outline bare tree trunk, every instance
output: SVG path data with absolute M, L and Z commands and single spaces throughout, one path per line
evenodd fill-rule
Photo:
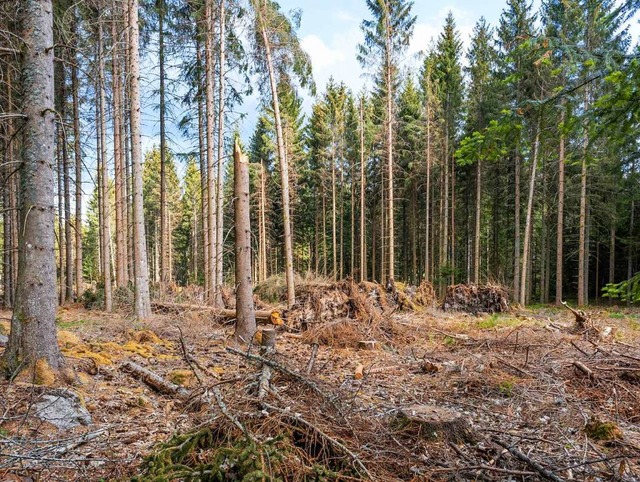
M 565 142 L 564 125 L 566 112 L 565 112 L 564 103 L 561 109 L 560 132 L 558 170 L 558 195 L 556 249 L 556 284 L 555 305 L 561 305 L 563 296 L 563 267 L 564 257 L 563 253 L 564 241 L 563 230 L 564 232 L 564 201 L 565 179 Z
M 218 289 L 216 273 L 217 220 L 216 199 L 216 184 L 214 154 L 214 125 L 215 121 L 214 88 L 215 67 L 214 62 L 214 37 L 213 26 L 214 20 L 212 0 L 205 0 L 205 16 L 206 22 L 205 45 L 205 74 L 206 96 L 206 121 L 207 169 L 207 198 L 208 204 L 207 208 L 209 236 L 209 241 L 207 254 L 208 258 L 208 265 L 209 289 L 207 296 L 210 302 L 215 304 L 215 296 Z
M 113 12 L 111 30 L 113 41 L 112 53 L 113 101 L 113 138 L 115 201 L 116 261 L 115 259 L 116 286 L 121 287 L 127 285 L 127 267 L 126 250 L 127 238 L 126 220 L 123 212 L 125 203 L 123 189 L 124 164 L 122 117 L 122 92 L 120 66 L 119 43 L 117 28 L 116 4 L 115 0 L 111 3 Z
M 515 185 L 515 198 L 514 221 L 514 285 L 514 299 L 519 299 L 520 293 L 520 247 L 521 243 L 520 230 L 520 209 L 521 198 L 520 185 L 521 169 L 519 153 L 519 147 L 516 147 L 515 162 L 515 177 L 514 181 Z
M 427 138 L 426 161 L 425 213 L 425 279 L 431 281 L 432 277 L 432 273 L 430 269 L 431 263 L 431 258 L 430 253 L 433 248 L 432 240 L 430 237 L 431 221 L 430 217 L 431 213 L 430 209 L 431 205 L 431 147 L 431 102 L 428 97 L 426 100 L 426 133 Z M 430 95 L 430 89 L 427 89 L 427 94 Z
M 387 145 L 388 193 L 388 234 L 389 238 L 388 271 L 388 278 L 393 281 L 395 277 L 395 249 L 394 204 L 393 141 L 394 116 L 393 103 L 393 81 L 391 73 L 391 63 L 390 59 L 391 51 L 391 26 L 387 25 L 386 32 L 387 36 L 387 77 L 386 81 L 387 97 L 387 137 L 386 141 Z M 388 25 L 390 19 L 387 12 L 386 19 Z
M 455 154 L 452 152 L 451 159 L 451 269 L 450 284 L 455 284 L 456 255 L 455 251 L 456 245 L 456 230 L 455 232 L 456 225 L 455 220 L 456 208 L 455 185 L 456 170 L 455 169 Z
M 18 174 L 15 172 L 14 161 L 14 153 L 13 146 L 15 141 L 13 120 L 10 117 L 7 122 L 7 132 L 5 177 L 7 185 L 4 191 L 4 210 L 3 214 L 4 240 L 4 253 L 3 260 L 4 264 L 3 277 L 4 291 L 3 304 L 5 308 L 13 308 L 15 285 L 15 275 L 18 268 L 14 254 L 17 250 L 17 230 L 18 226 L 17 219 L 16 187 Z M 10 70 L 7 74 L 7 112 L 14 112 L 13 100 L 12 81 L 12 74 Z
M 76 55 L 71 69 L 72 81 L 73 115 L 74 143 L 75 177 L 75 217 L 74 221 L 75 237 L 75 293 L 76 299 L 79 299 L 83 292 L 83 254 L 82 231 L 82 157 L 80 129 L 80 111 L 79 90 L 78 71 L 77 64 L 78 60 Z M 77 24 L 74 20 L 74 32 L 77 32 Z
M 208 251 L 209 247 L 208 206 L 207 163 L 207 154 L 205 137 L 206 133 L 205 122 L 205 117 L 202 90 L 203 90 L 201 45 L 198 39 L 196 45 L 198 72 L 198 131 L 201 191 L 201 218 L 203 237 L 202 249 L 203 253 L 203 266 L 204 290 L 207 295 L 210 291 L 210 275 Z
M 364 98 L 361 96 L 360 105 L 360 281 L 367 281 L 367 256 L 366 243 L 365 200 L 365 191 L 366 187 L 365 182 L 365 164 L 364 141 Z
M 159 261 L 160 280 L 163 285 L 170 281 L 169 242 L 170 232 L 168 220 L 166 189 L 166 125 L 165 59 L 165 39 L 164 31 L 165 9 L 165 4 L 164 0 L 157 0 L 158 9 L 159 29 L 158 33 L 159 41 L 159 114 L 160 138 L 160 228 Z
M 105 303 L 104 307 L 107 312 L 112 311 L 111 266 L 110 236 L 109 196 L 108 191 L 107 149 L 106 136 L 106 115 L 105 110 L 106 106 L 105 93 L 104 62 L 104 46 L 102 21 L 98 21 L 98 54 L 99 112 L 98 116 L 100 128 L 100 157 L 99 168 L 100 188 L 102 212 L 102 225 L 101 248 L 103 268 L 104 291 Z
M 53 9 L 51 0 L 24 0 L 19 10 L 21 14 L 22 39 L 26 46 L 22 63 L 23 84 L 22 110 L 26 117 L 22 131 L 23 136 L 21 178 L 21 207 L 23 223 L 19 232 L 19 264 L 15 303 L 8 343 L 4 355 L 3 364 L 8 375 L 15 375 L 18 370 L 33 369 L 33 381 L 40 383 L 45 381 L 42 376 L 48 368 L 58 369 L 63 363 L 56 339 L 56 271 L 54 249 L 54 161 L 55 157 L 54 88 Z
M 615 283 L 615 256 L 616 234 L 616 224 L 615 220 L 611 222 L 610 231 L 609 256 L 609 270 L 608 283 Z
M 533 201 L 539 149 L 540 137 L 540 119 L 541 115 L 539 114 L 537 122 L 533 153 L 533 157 L 531 161 L 531 170 L 530 174 L 528 198 L 524 241 L 522 259 L 522 263 L 519 301 L 522 306 L 526 305 L 527 283 L 527 275 L 529 271 L 529 258 L 530 244 L 533 220 Z
M 141 146 L 140 117 L 141 111 L 139 81 L 140 76 L 139 67 L 139 47 L 138 0 L 129 0 L 129 6 L 129 68 L 131 113 L 132 167 L 133 181 L 132 185 L 133 201 L 133 239 L 135 288 L 134 297 L 135 316 L 140 320 L 148 318 L 151 314 L 150 294 L 149 290 L 148 267 L 143 207 L 142 159 Z
M 73 242 L 71 230 L 71 203 L 70 180 L 70 176 L 69 155 L 67 145 L 67 135 L 65 129 L 64 138 L 64 143 L 62 148 L 63 162 L 64 205 L 65 219 L 65 232 L 65 296 L 67 300 L 73 300 Z M 67 123 L 67 104 L 66 79 L 63 88 L 63 110 L 61 114 L 63 122 Z
M 473 282 L 477 285 L 480 281 L 481 249 L 481 221 L 482 199 L 482 164 L 480 160 L 478 160 L 476 166 L 476 198 L 475 221 L 474 246 L 473 275 Z
M 256 330 L 256 319 L 253 298 L 251 266 L 251 237 L 250 214 L 250 187 L 248 157 L 241 152 L 237 139 L 234 151 L 234 185 L 235 201 L 234 205 L 235 223 L 235 242 L 236 282 L 237 286 L 236 293 L 236 327 L 234 335 L 236 339 L 245 343 L 250 342 Z
M 285 271 L 287 287 L 287 303 L 289 307 L 295 305 L 295 293 L 293 259 L 293 241 L 291 229 L 290 210 L 289 178 L 288 163 L 285 151 L 279 100 L 277 89 L 275 73 L 271 51 L 271 46 L 262 12 L 259 7 L 258 12 L 260 19 L 260 27 L 265 49 L 267 67 L 269 75 L 276 132 L 278 155 L 280 163 L 282 202 L 285 246 Z
M 336 207 L 336 192 L 335 151 L 334 154 L 330 160 L 331 164 L 331 178 L 332 182 L 331 186 L 332 204 L 332 257 L 332 276 L 334 280 L 337 280 L 338 272 L 337 263 L 338 259 L 337 252 Z
M 65 253 L 63 203 L 63 158 L 62 147 L 64 144 L 63 126 L 61 122 L 57 128 L 57 143 L 56 147 L 57 153 L 57 173 L 58 221 L 58 249 L 59 271 L 59 306 L 65 305 L 65 296 L 66 292 L 65 287 L 65 271 L 64 266 Z M 60 100 L 62 97 L 61 93 L 56 88 L 56 93 Z M 62 108 L 60 103 L 56 111 L 60 113 Z
M 260 166 L 261 170 L 261 187 L 260 210 L 260 261 L 261 281 L 264 281 L 267 277 L 267 245 L 266 222 L 266 176 L 264 164 L 261 162 Z
M 216 306 L 224 306 L 222 295 L 223 279 L 223 260 L 224 248 L 223 243 L 224 233 L 223 229 L 224 221 L 223 211 L 224 207 L 224 152 L 225 110 L 225 79 L 226 75 L 225 71 L 226 65 L 226 23 L 225 0 L 220 0 L 219 15 L 219 23 L 220 27 L 219 38 L 219 71 L 218 94 L 218 120 L 217 187 L 217 229 L 216 252 L 216 283 L 215 302 Z

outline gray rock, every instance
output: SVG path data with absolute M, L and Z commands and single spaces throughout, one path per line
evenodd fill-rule
M 5 347 L 8 342 L 8 337 L 4 335 L 0 334 L 0 347 Z
M 70 391 L 60 390 L 55 390 L 42 395 L 34 407 L 36 416 L 42 420 L 50 423 L 62 430 L 67 430 L 80 425 L 88 425 L 92 423 L 91 415 L 83 405 L 78 395 Z

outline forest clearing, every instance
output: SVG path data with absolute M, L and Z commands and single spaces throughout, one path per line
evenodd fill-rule
M 258 345 L 237 349 L 230 323 L 205 311 L 193 309 L 154 315 L 144 323 L 131 323 L 131 316 L 90 311 L 74 304 L 60 310 L 58 323 L 60 347 L 76 377 L 72 388 L 57 389 L 63 399 L 67 390 L 78 395 L 90 416 L 61 431 L 37 415 L 45 388 L 35 391 L 24 381 L 3 382 L 0 470 L 3 480 L 127 480 L 241 480 L 250 473 L 261 480 L 638 480 L 640 452 L 640 311 L 604 305 L 589 311 L 589 325 L 577 326 L 575 316 L 566 308 L 546 307 L 473 314 L 420 306 L 408 311 L 395 308 L 377 318 L 332 318 L 339 306 L 330 283 L 311 284 L 306 289 L 324 294 L 316 299 L 332 315 L 300 333 L 300 325 L 261 323 L 259 329 L 276 331 L 275 351 L 265 351 Z M 154 372 L 169 386 L 161 389 L 128 370 L 129 361 Z M 266 392 L 261 394 L 265 367 L 271 372 Z

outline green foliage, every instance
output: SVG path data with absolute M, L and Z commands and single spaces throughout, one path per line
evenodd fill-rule
M 640 302 L 640 271 L 631 278 L 619 283 L 610 283 L 602 288 L 603 297 L 606 297 L 612 299 L 619 299 L 622 301 L 627 301 L 633 303 Z

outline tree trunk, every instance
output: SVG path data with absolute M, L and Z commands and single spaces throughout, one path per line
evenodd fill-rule
M 135 316 L 141 321 L 151 316 L 147 253 L 145 237 L 143 202 L 142 163 L 140 120 L 141 109 L 139 81 L 140 77 L 139 66 L 139 35 L 138 12 L 138 0 L 129 0 L 129 61 L 130 97 L 131 107 L 132 171 L 133 181 L 132 185 L 133 201 L 133 231 L 134 277 L 135 282 L 134 303 Z
M 5 351 L 3 363 L 8 375 L 15 375 L 18 370 L 25 368 L 32 369 L 34 382 L 43 383 L 47 368 L 59 369 L 63 362 L 56 339 L 56 272 L 54 248 L 54 193 L 55 183 L 54 170 L 55 148 L 54 85 L 53 8 L 51 0 L 25 0 L 20 4 L 22 37 L 25 45 L 22 67 L 23 104 L 22 110 L 26 117 L 22 130 L 23 137 L 21 179 L 21 209 L 23 222 L 19 231 L 19 264 L 15 303 L 8 343 Z
M 236 306 L 237 318 L 234 336 L 237 340 L 246 343 L 250 343 L 256 330 L 256 318 L 253 298 L 251 264 L 251 238 L 250 213 L 250 183 L 248 157 L 241 152 L 237 139 L 234 151 L 234 185 L 235 201 L 234 205 L 235 225 L 235 275 L 237 288 L 236 293 Z
M 474 244 L 473 276 L 473 281 L 476 285 L 480 282 L 481 248 L 481 212 L 482 208 L 481 204 L 482 200 L 481 194 L 482 184 L 482 170 L 481 161 L 478 159 L 476 167 L 476 198 L 475 221 Z
M 214 35 L 213 26 L 214 20 L 212 0 L 205 0 L 205 17 L 206 21 L 205 52 L 206 120 L 207 169 L 208 227 L 209 231 L 208 258 L 208 265 L 209 289 L 207 296 L 211 303 L 215 304 L 216 300 L 215 296 L 218 290 L 216 272 L 217 221 L 216 198 L 216 186 L 214 148 L 214 125 L 215 121 L 214 82 L 215 73 L 214 58 Z
M 165 68 L 165 37 L 164 32 L 165 4 L 164 0 L 158 0 L 158 13 L 159 65 L 159 115 L 160 137 L 160 233 L 159 262 L 160 280 L 163 285 L 170 282 L 169 242 L 170 232 L 168 220 L 166 188 L 166 115 Z
M 526 306 L 527 296 L 527 275 L 529 271 L 529 264 L 530 246 L 533 218 L 533 202 L 539 150 L 540 138 L 540 120 L 541 114 L 539 114 L 537 122 L 533 153 L 533 157 L 531 161 L 531 170 L 530 175 L 525 230 L 522 258 L 522 262 L 519 303 L 523 306 Z
M 515 177 L 514 181 L 515 187 L 514 229 L 514 275 L 513 279 L 514 287 L 514 299 L 520 299 L 520 247 L 521 243 L 520 230 L 520 209 L 521 198 L 520 187 L 520 171 L 521 169 L 519 153 L 519 146 L 517 146 L 515 156 Z
M 393 109 L 393 81 L 391 73 L 391 65 L 390 58 L 391 52 L 390 25 L 387 25 L 387 93 L 387 137 L 386 141 L 387 145 L 388 193 L 388 248 L 388 279 L 394 280 L 395 276 L 395 251 L 394 204 L 393 145 L 394 112 Z M 388 12 L 385 19 L 389 23 Z
M 224 248 L 223 243 L 224 233 L 223 229 L 224 221 L 223 211 L 224 207 L 224 161 L 225 97 L 225 74 L 226 62 L 225 58 L 226 50 L 226 23 L 225 0 L 220 0 L 219 19 L 220 30 L 219 35 L 219 71 L 218 94 L 218 124 L 217 187 L 217 229 L 216 252 L 216 290 L 215 295 L 216 299 L 215 306 L 225 306 L 222 297 L 223 275 L 223 258 Z
M 564 226 L 564 205 L 565 175 L 565 127 L 564 125 L 566 112 L 563 104 L 561 109 L 560 128 L 559 154 L 558 167 L 558 195 L 557 228 L 556 251 L 556 285 L 555 304 L 559 306 L 562 302 L 563 294 L 563 266 L 564 258 L 563 254 L 564 238 L 563 234 Z
M 609 256 L 609 268 L 608 283 L 615 283 L 615 256 L 616 234 L 616 224 L 615 220 L 611 222 L 610 231 Z
M 291 228 L 289 182 L 288 162 L 286 157 L 279 102 L 275 73 L 271 52 L 271 47 L 264 19 L 262 17 L 263 13 L 258 7 L 258 14 L 260 17 L 260 27 L 265 49 L 267 67 L 269 74 L 270 85 L 272 94 L 272 104 L 273 104 L 279 162 L 280 162 L 283 217 L 285 248 L 285 271 L 287 287 L 287 303 L 289 307 L 295 305 L 295 294 L 293 260 L 293 242 Z
M 125 200 L 123 190 L 124 163 L 122 117 L 122 92 L 120 66 L 119 43 L 117 28 L 116 4 L 114 0 L 112 4 L 113 12 L 111 30 L 113 41 L 112 53 L 113 103 L 113 141 L 115 200 L 115 228 L 116 232 L 115 239 L 116 257 L 115 261 L 116 287 L 127 286 L 127 267 L 126 250 L 127 240 L 126 235 L 127 231 L 125 223 L 127 222 L 123 212 Z
M 367 280 L 366 232 L 365 211 L 365 181 L 365 164 L 364 141 L 364 99 L 362 96 L 360 104 L 360 282 Z
M 98 22 L 98 63 L 99 101 L 99 114 L 98 114 L 100 130 L 100 151 L 99 171 L 102 218 L 101 246 L 102 260 L 102 273 L 104 284 L 104 309 L 108 312 L 112 311 L 111 268 L 110 235 L 109 199 L 108 184 L 107 155 L 106 126 L 106 111 L 104 65 L 104 46 L 102 22 Z
M 578 279 L 578 285 L 577 302 L 578 306 L 584 306 L 588 300 L 588 294 L 585 292 L 586 280 L 585 268 L 587 264 L 586 249 L 587 197 L 587 166 L 588 144 L 589 140 L 588 133 L 585 126 L 585 133 L 583 141 L 583 153 L 581 161 L 581 170 L 580 209 L 579 220 Z M 586 86 L 585 91 L 584 109 L 588 112 L 589 106 L 589 90 Z
M 430 235 L 431 221 L 430 217 L 431 197 L 431 120 L 431 99 L 427 98 L 426 101 L 426 138 L 427 147 L 426 150 L 426 171 L 425 204 L 425 279 L 431 281 L 432 274 L 430 269 L 431 261 L 430 253 L 432 248 L 432 241 Z M 430 89 L 427 87 L 427 95 L 430 95 Z
M 337 240 L 336 217 L 336 191 L 335 152 L 330 160 L 331 164 L 331 178 L 332 212 L 331 210 L 332 218 L 332 266 L 333 264 L 332 273 L 333 280 L 337 280 L 338 275 L 337 260 L 338 262 L 337 249 Z
M 4 169 L 7 185 L 4 191 L 4 210 L 3 214 L 4 240 L 4 254 L 3 259 L 4 263 L 3 280 L 4 295 L 3 300 L 4 309 L 13 307 L 15 286 L 15 275 L 18 268 L 14 254 L 17 250 L 17 231 L 18 227 L 17 216 L 16 188 L 18 173 L 14 171 L 13 163 L 14 161 L 14 153 L 13 146 L 15 141 L 13 120 L 10 117 L 7 122 L 7 133 L 6 154 L 8 162 Z M 13 100 L 12 81 L 12 74 L 10 70 L 7 74 L 7 112 L 14 112 Z
M 197 38 L 196 45 L 196 55 L 198 70 L 198 136 L 201 189 L 201 206 L 202 244 L 204 291 L 208 294 L 210 290 L 210 276 L 208 249 L 209 243 L 208 212 L 207 157 L 206 142 L 205 137 L 206 133 L 205 122 L 205 117 L 202 91 L 203 89 L 201 43 Z

